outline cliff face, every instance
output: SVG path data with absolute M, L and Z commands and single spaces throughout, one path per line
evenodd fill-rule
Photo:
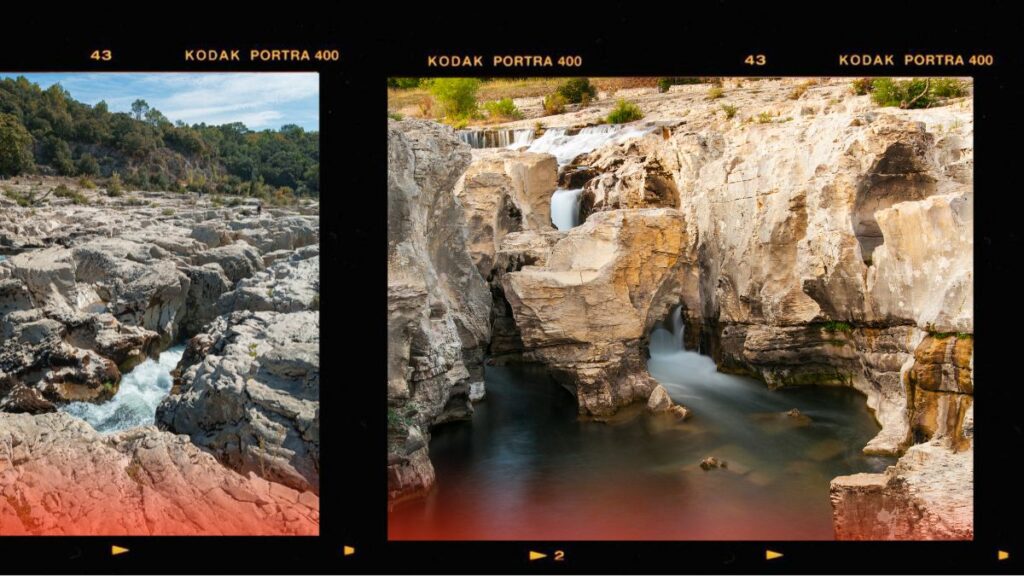
M 463 208 L 454 193 L 455 185 L 470 162 L 469 147 L 458 141 L 451 129 L 430 122 L 389 122 L 388 251 L 388 352 L 389 498 L 398 499 L 424 492 L 434 484 L 434 472 L 428 456 L 429 427 L 439 422 L 471 416 L 470 392 L 474 383 L 482 383 L 482 360 L 490 334 L 491 293 L 470 255 L 463 224 Z

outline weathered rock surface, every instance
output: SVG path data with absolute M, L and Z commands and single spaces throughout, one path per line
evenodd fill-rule
M 193 443 L 206 449 L 231 468 L 242 473 L 254 473 L 265 479 L 305 491 L 319 492 L 319 312 L 286 313 L 242 311 L 217 318 L 206 332 L 190 340 L 186 354 L 179 366 L 174 391 L 158 407 L 156 419 L 161 428 L 190 437 Z
M 388 122 L 389 161 L 388 214 L 388 396 L 389 400 L 388 493 L 392 501 L 424 492 L 433 485 L 434 476 L 427 452 L 430 426 L 438 422 L 471 415 L 470 389 L 473 382 L 482 382 L 482 359 L 490 334 L 491 295 L 468 250 L 463 224 L 465 211 L 453 191 L 470 161 L 469 147 L 458 140 L 451 129 L 429 122 Z
M 319 405 L 318 311 L 319 265 L 317 207 L 274 208 L 259 217 L 251 207 L 220 209 L 190 195 L 151 193 L 115 201 L 85 190 L 89 206 L 74 206 L 58 200 L 29 209 L 0 204 L 0 247 L 12 256 L 0 260 L 0 497 L 0 534 L 313 534 L 318 531 Z M 188 437 L 145 427 L 103 436 L 69 414 L 48 414 L 69 401 L 105 402 L 117 392 L 121 375 L 180 338 L 195 335 L 177 381 L 177 396 L 164 413 Z
M 647 401 L 656 384 L 646 372 L 641 340 L 655 320 L 650 318 L 651 307 L 666 281 L 684 261 L 683 248 L 688 242 L 680 213 L 674 209 L 613 210 L 595 214 L 584 224 L 570 231 L 554 245 L 543 266 L 528 266 L 504 276 L 504 290 L 521 332 L 528 359 L 540 361 L 551 367 L 561 381 L 576 393 L 581 415 L 605 419 L 623 406 L 639 401 Z
M 553 230 L 550 213 L 550 201 L 556 185 L 558 167 L 555 157 L 550 155 L 499 149 L 473 152 L 473 161 L 457 183 L 454 192 L 465 212 L 465 224 L 469 251 L 483 278 L 490 278 L 495 262 L 495 255 L 507 233 L 528 230 L 542 231 Z
M 147 426 L 108 436 L 100 435 L 83 421 L 63 413 L 37 415 L 0 413 L 0 536 L 53 535 L 71 536 L 136 535 L 314 535 L 319 533 L 319 498 L 311 492 L 302 492 L 250 475 L 242 475 L 220 465 L 213 457 L 191 444 L 188 439 Z
M 257 218 L 251 210 L 195 209 L 183 195 L 152 193 L 151 206 L 140 202 L 122 206 L 97 197 L 93 206 L 73 207 L 57 203 L 29 209 L 11 206 L 0 220 L 0 235 L 11 250 L 45 246 L 12 255 L 0 262 L 0 332 L 6 335 L 0 343 L 0 391 L 0 408 L 7 410 L 51 410 L 63 402 L 74 400 L 104 401 L 116 392 L 121 374 L 180 338 L 199 333 L 222 312 L 247 308 L 286 311 L 308 307 L 314 294 L 291 292 L 299 284 L 271 274 L 237 291 L 235 285 L 265 268 L 262 250 L 274 250 L 278 259 L 287 259 L 319 239 L 316 217 L 286 211 L 276 217 Z M 259 283 L 283 283 L 280 294 L 272 297 L 269 284 L 262 298 L 252 293 Z M 218 307 L 220 298 L 231 291 L 233 297 Z M 310 267 L 299 275 L 319 274 Z
M 831 482 L 830 497 L 832 502 L 836 538 L 842 540 L 973 540 L 973 451 L 953 452 L 939 441 L 910 447 L 897 464 L 881 474 L 859 474 L 837 477 Z

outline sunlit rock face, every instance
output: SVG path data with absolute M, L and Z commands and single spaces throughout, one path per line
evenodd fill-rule
M 463 227 L 464 211 L 453 190 L 470 162 L 469 146 L 459 141 L 451 129 L 431 122 L 389 122 L 388 253 L 388 347 L 389 497 L 394 500 L 426 492 L 434 483 L 434 474 L 428 455 L 429 428 L 438 422 L 469 417 L 472 412 L 470 392 L 473 383 L 482 381 L 482 360 L 490 334 L 491 293 L 471 256 Z

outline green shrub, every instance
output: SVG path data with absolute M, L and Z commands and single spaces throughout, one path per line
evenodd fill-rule
M 164 208 L 161 212 L 162 215 L 166 217 L 173 216 L 177 213 L 176 212 L 173 208 Z
M 571 78 L 557 87 L 557 93 L 563 97 L 567 103 L 588 103 L 596 97 L 597 93 L 596 87 L 591 84 L 588 78 Z
M 916 78 L 909 80 L 895 81 L 890 78 L 878 78 L 873 81 L 872 99 L 878 106 L 897 106 L 903 108 L 926 108 L 937 104 L 940 99 L 964 96 L 967 92 L 966 85 L 961 81 L 950 78 L 938 78 L 928 79 Z
M 107 183 L 106 192 L 107 196 L 112 197 L 119 197 L 123 195 L 123 186 L 119 174 L 114 173 L 108 181 Z
M 410 89 L 419 87 L 421 84 L 421 78 L 387 78 L 387 84 L 388 88 L 403 89 Z
M 824 324 L 823 329 L 826 331 L 831 333 L 840 332 L 848 333 L 852 331 L 853 327 L 850 323 L 841 321 L 829 321 Z
M 309 309 L 313 311 L 320 311 L 320 297 L 319 293 L 314 296 L 309 305 Z
M 870 78 L 857 78 L 851 84 L 851 91 L 856 95 L 865 95 L 869 93 L 873 90 L 873 85 L 874 79 Z
M 546 114 L 550 115 L 561 114 L 565 112 L 566 100 L 562 95 L 556 92 L 545 97 L 543 105 Z
M 78 205 L 87 204 L 88 202 L 87 198 L 80 192 L 75 190 L 72 190 L 63 184 L 60 184 L 52 190 L 55 197 L 69 199 L 75 204 Z
M 757 122 L 761 124 L 771 123 L 773 118 L 769 112 L 765 111 L 760 113 L 757 118 Z
M 97 186 L 92 180 L 84 176 L 78 179 L 78 184 L 81 188 L 88 189 L 95 189 Z
M 664 77 L 658 79 L 658 88 L 660 93 L 668 92 L 669 88 L 674 85 L 681 85 L 702 83 L 704 79 L 697 77 Z
M 952 98 L 967 96 L 967 87 L 964 82 L 953 78 L 933 78 L 930 87 L 931 94 L 938 98 Z
M 431 80 L 429 87 L 430 92 L 441 106 L 443 114 L 447 119 L 455 121 L 467 119 L 477 112 L 477 103 L 476 96 L 481 83 L 478 79 L 470 78 L 438 78 Z
M 609 124 L 619 124 L 626 123 L 642 119 L 644 115 L 637 105 L 631 102 L 624 100 L 619 100 L 616 106 L 608 115 L 606 119 Z
M 487 102 L 484 106 L 490 117 L 495 119 L 512 120 L 517 120 L 522 118 L 523 114 L 516 106 L 511 98 L 505 98 L 495 101 Z
M 725 113 L 727 119 L 732 119 L 736 114 L 738 110 L 736 106 L 724 104 L 721 107 Z
M 710 100 L 721 98 L 724 96 L 724 90 L 719 86 L 712 86 L 709 90 L 707 95 L 707 99 Z
M 80 157 L 76 164 L 76 168 L 79 175 L 88 176 L 94 176 L 100 174 L 100 167 L 96 159 L 90 154 L 86 153 Z
M 34 204 L 35 196 L 31 192 L 25 193 L 21 193 L 11 187 L 5 186 L 3 190 L 4 195 L 22 207 L 28 207 Z
M 388 112 L 388 118 L 392 119 L 396 121 L 401 121 L 403 118 L 402 114 L 401 114 L 397 112 Z

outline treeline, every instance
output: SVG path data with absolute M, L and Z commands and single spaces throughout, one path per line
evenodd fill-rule
M 24 77 L 0 80 L 0 176 L 39 174 L 118 179 L 130 187 L 146 190 L 168 190 L 264 196 L 268 194 L 319 195 L 319 135 L 295 125 L 285 125 L 279 130 L 252 131 L 240 123 L 220 125 L 173 123 L 143 100 L 135 100 L 131 113 L 110 112 L 105 101 L 92 106 L 74 100 L 68 92 L 56 84 L 44 90 Z

